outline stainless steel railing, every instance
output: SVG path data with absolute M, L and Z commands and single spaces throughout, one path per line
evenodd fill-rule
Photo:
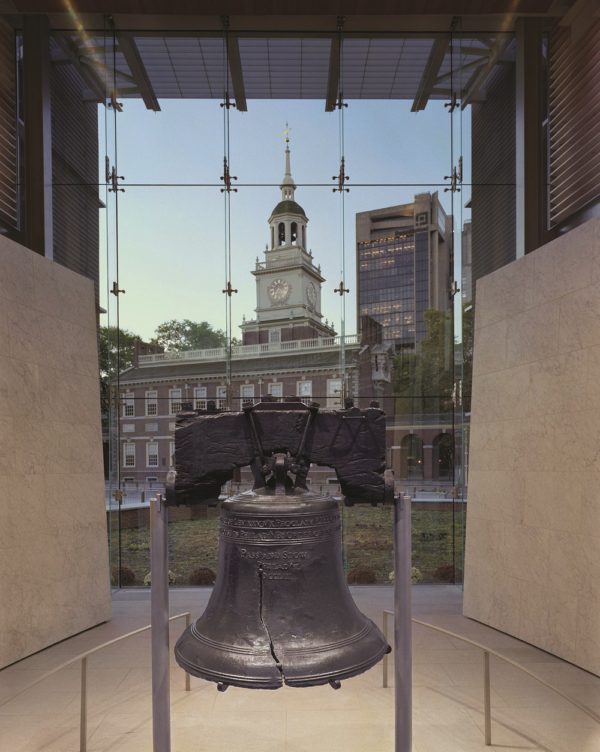
M 511 665 L 536 680 L 542 685 L 554 692 L 600 724 L 600 717 L 590 709 L 583 705 L 517 662 L 478 642 L 438 626 L 413 618 L 412 622 L 436 631 L 469 644 L 482 650 L 484 659 L 483 670 L 484 720 L 485 746 L 491 746 L 491 687 L 490 654 Z M 394 616 L 393 611 L 383 610 L 383 632 L 388 643 L 389 625 L 390 617 Z M 388 687 L 388 664 L 389 656 L 385 655 L 383 659 L 382 672 L 382 684 L 384 688 Z
M 54 674 L 71 665 L 80 662 L 81 666 L 80 701 L 80 752 L 86 752 L 87 746 L 87 663 L 88 657 L 120 641 L 150 630 L 152 625 L 146 625 L 95 647 L 74 657 L 45 673 L 16 693 L 0 702 L 1 707 L 41 683 Z M 169 622 L 185 617 L 186 627 L 191 624 L 191 615 L 189 611 L 169 617 Z M 191 686 L 189 673 L 185 672 L 185 690 L 190 691 Z

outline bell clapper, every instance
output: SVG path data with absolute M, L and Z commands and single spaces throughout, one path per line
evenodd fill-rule
M 337 680 L 330 680 L 329 683 L 333 690 L 339 690 L 341 687 L 341 681 Z
M 217 683 L 217 690 L 220 692 L 224 692 L 228 689 L 230 685 L 226 683 L 222 682 L 218 682 L 220 683 Z

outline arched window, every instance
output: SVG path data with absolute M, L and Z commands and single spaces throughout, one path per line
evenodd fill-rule
M 305 250 L 306 248 L 306 230 L 305 225 L 302 225 L 302 246 Z
M 423 454 L 423 443 L 422 439 L 414 434 L 408 434 L 401 440 L 401 458 L 400 477 L 404 479 L 415 480 L 422 480 L 424 471 Z
M 274 238 L 274 228 L 275 227 L 271 226 L 271 248 L 273 248 L 275 247 Z
M 297 223 L 292 221 L 291 226 L 291 243 L 294 245 L 298 244 L 297 243 L 297 234 L 298 236 L 297 227 Z
M 278 245 L 284 245 L 285 243 L 285 225 L 282 221 L 278 225 Z
M 432 443 L 433 479 L 438 480 L 451 480 L 452 476 L 453 460 L 453 443 L 451 434 L 445 433 L 435 437 Z

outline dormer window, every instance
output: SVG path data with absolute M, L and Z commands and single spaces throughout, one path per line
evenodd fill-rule
M 278 225 L 278 245 L 284 245 L 285 243 L 285 226 L 284 222 L 280 222 Z

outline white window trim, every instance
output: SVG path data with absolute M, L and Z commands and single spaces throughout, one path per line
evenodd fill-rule
M 328 378 L 326 388 L 326 407 L 329 409 L 341 408 L 342 406 L 341 400 L 342 382 L 342 378 Z M 330 386 L 333 382 L 337 382 L 340 386 L 339 397 L 332 393 L 332 389 Z
M 124 395 L 123 402 L 123 417 L 135 417 L 135 392 L 129 392 Z
M 312 380 L 303 380 L 297 382 L 297 395 L 301 402 L 308 405 L 313 401 L 313 390 L 312 386 L 313 384 Z M 304 395 L 301 393 L 302 389 L 302 385 L 309 385 L 310 390 L 310 394 Z
M 227 398 L 227 387 L 222 385 L 216 386 L 216 394 L 215 405 L 217 409 L 222 409 L 226 408 Z
M 276 397 L 277 398 L 283 398 L 283 383 L 281 382 L 272 382 L 268 383 L 268 394 Z M 272 391 L 273 387 L 279 387 L 280 389 L 280 394 L 276 395 L 273 395 Z
M 181 412 L 182 407 L 182 403 L 183 391 L 181 388 L 173 388 L 169 390 L 169 415 L 175 415 L 179 412 Z M 173 410 L 177 405 L 179 406 L 179 410 Z M 174 393 L 178 393 L 177 397 Z
M 255 384 L 241 384 L 240 387 L 240 403 L 242 408 L 246 403 L 251 401 L 253 405 L 255 401 Z M 251 394 L 244 395 L 244 390 L 251 390 Z
M 123 445 L 123 468 L 135 468 L 136 462 L 136 444 L 132 442 L 125 442 Z M 129 464 L 127 461 L 128 457 L 133 459 L 133 463 Z M 128 453 L 128 448 L 132 448 L 132 452 L 130 449 Z
M 194 387 L 194 400 L 193 404 L 195 410 L 206 410 L 207 406 L 207 387 Z M 201 394 L 204 396 L 197 396 Z
M 146 468 L 159 468 L 159 446 L 158 441 L 150 441 L 146 443 Z M 156 446 L 156 464 L 150 464 L 150 452 L 149 450 L 151 446 Z
M 145 416 L 156 417 L 158 414 L 158 390 L 150 390 L 145 392 Z M 149 411 L 151 407 L 154 408 L 154 412 Z

